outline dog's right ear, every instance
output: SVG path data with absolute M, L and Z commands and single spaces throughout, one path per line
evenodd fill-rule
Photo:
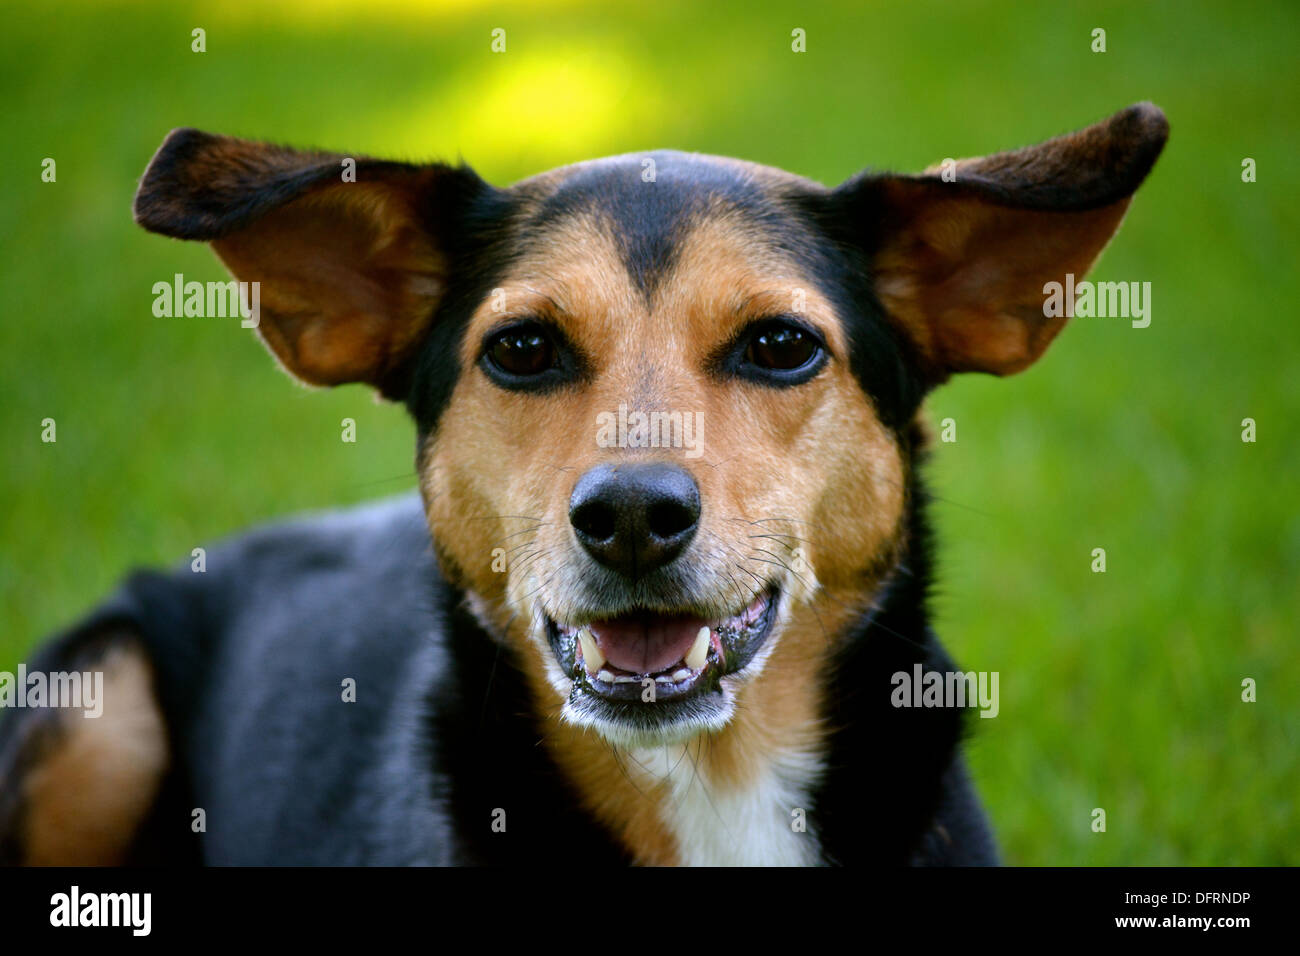
M 177 238 L 207 240 L 238 280 L 259 283 L 259 333 L 285 368 L 302 380 L 317 386 L 366 381 L 390 399 L 403 397 L 409 363 L 446 288 L 456 215 L 476 196 L 492 189 L 468 168 L 437 164 L 415 165 L 295 150 L 179 128 L 168 135 L 146 170 L 134 203 L 135 220 L 148 230 Z

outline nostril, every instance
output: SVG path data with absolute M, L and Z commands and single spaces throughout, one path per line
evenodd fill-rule
M 578 532 L 594 542 L 604 542 L 616 535 L 617 517 L 614 508 L 602 501 L 593 501 L 581 505 L 574 509 L 570 517 L 571 523 Z
M 694 479 L 681 468 L 660 463 L 630 464 L 591 467 L 576 483 L 570 498 L 569 520 L 578 542 L 592 559 L 632 580 L 671 562 L 686 549 L 696 530 L 700 517 L 700 494 Z
M 675 538 L 692 529 L 698 519 L 698 508 L 685 501 L 670 499 L 654 503 L 647 513 L 648 527 L 651 535 L 662 540 Z

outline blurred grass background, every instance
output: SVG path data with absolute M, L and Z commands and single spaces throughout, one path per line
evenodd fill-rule
M 209 250 L 148 235 L 132 226 L 129 207 L 136 180 L 163 135 L 176 125 L 395 158 L 463 158 L 500 185 L 556 165 L 610 153 L 665 146 L 745 157 L 834 183 L 869 165 L 902 170 L 1038 141 L 1148 98 L 1165 108 L 1173 127 L 1169 147 L 1092 278 L 1152 282 L 1153 323 L 1140 331 L 1124 320 L 1076 319 L 1040 364 L 1010 381 L 971 377 L 940 390 L 930 402 L 934 419 L 955 418 L 959 440 L 938 446 L 932 473 L 942 547 L 938 631 L 963 667 L 1001 672 L 999 718 L 973 721 L 972 763 L 1009 862 L 1029 864 L 1271 864 L 1300 862 L 1300 663 L 1296 651 L 1300 533 L 1296 496 L 1300 353 L 1297 343 L 1297 45 L 1300 10 L 1294 3 L 826 3 L 650 4 L 298 2 L 3 5 L 0 234 L 4 303 L 0 357 L 0 669 L 12 669 L 42 635 L 77 618 L 134 564 L 175 562 L 197 545 L 272 516 L 383 496 L 412 487 L 412 433 L 398 408 L 377 404 L 361 386 L 317 393 L 292 386 L 237 322 L 153 317 L 151 284 L 179 272 L 199 281 L 224 277 Z M 358 444 L 339 442 L 341 418 L 358 421 Z M 1108 572 L 1090 573 L 1092 548 L 1107 549 Z M 1242 678 L 1258 681 L 1258 703 L 1240 702 Z M 57 420 L 57 444 L 40 442 L 41 419 Z M 1242 418 L 1258 421 L 1258 443 L 1240 441 Z M 1241 182 L 1242 158 L 1258 161 L 1258 183 Z M 207 30 L 207 53 L 190 52 L 192 28 Z M 42 158 L 57 160 L 57 183 L 40 182 Z M 1107 833 L 1090 832 L 1092 808 L 1107 810 Z M 807 53 L 791 53 L 792 28 L 807 30 Z M 1107 53 L 1090 52 L 1093 28 L 1107 30 Z M 506 29 L 506 53 L 490 52 L 495 27 Z

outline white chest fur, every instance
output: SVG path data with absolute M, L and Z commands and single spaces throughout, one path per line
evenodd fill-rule
M 696 746 L 678 746 L 635 751 L 630 765 L 648 778 L 668 784 L 661 812 L 664 823 L 676 838 L 681 863 L 693 866 L 792 866 L 817 865 L 820 857 L 820 847 L 810 819 L 808 787 L 820 774 L 820 762 L 813 755 L 788 751 L 771 757 L 748 785 L 737 788 L 720 785 L 708 779 L 706 771 L 694 759 Z

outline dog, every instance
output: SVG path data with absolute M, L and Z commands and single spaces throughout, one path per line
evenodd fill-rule
M 416 165 L 289 149 L 183 129 L 170 132 L 143 175 L 133 210 L 141 227 L 166 236 L 208 242 L 237 279 L 261 290 L 256 329 L 282 367 L 310 386 L 360 382 L 407 407 L 415 424 L 418 494 L 256 530 L 210 549 L 204 566 L 135 573 L 89 617 L 42 647 L 27 673 L 102 675 L 102 715 L 90 720 L 77 707 L 11 709 L 0 731 L 0 859 L 15 864 L 372 864 L 973 865 L 997 863 L 995 841 L 962 759 L 963 707 L 897 707 L 896 675 L 956 671 L 927 622 L 932 546 L 921 473 L 928 443 L 922 400 L 955 372 L 1016 373 L 1039 358 L 1067 319 L 1044 308 L 1045 285 L 1088 272 L 1168 139 L 1164 113 L 1143 102 L 1081 131 L 1020 150 L 942 164 L 917 176 L 865 172 L 834 188 L 742 160 L 666 151 L 586 161 L 496 189 L 463 165 Z

